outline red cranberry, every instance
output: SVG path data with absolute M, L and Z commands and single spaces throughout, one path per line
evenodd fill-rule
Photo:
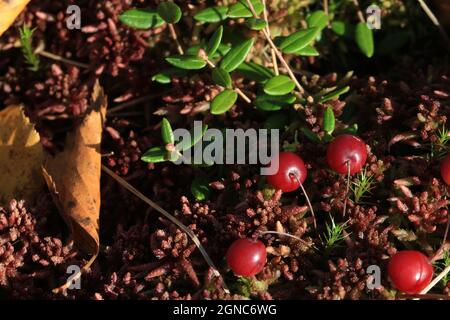
M 290 152 L 281 152 L 278 156 L 279 163 L 279 167 L 277 173 L 268 176 L 267 179 L 268 183 L 272 185 L 275 189 L 280 189 L 284 192 L 290 192 L 295 190 L 299 188 L 301 183 L 305 181 L 307 174 L 307 170 L 305 166 L 304 162 L 301 157 L 294 153 Z
M 450 154 L 443 159 L 440 166 L 441 176 L 444 181 L 447 185 L 450 185 Z
M 246 238 L 236 240 L 232 243 L 227 252 L 226 257 L 229 266 L 236 275 L 250 277 L 259 273 L 263 268 L 266 262 L 266 249 L 264 244 L 260 241 Z
M 347 163 L 348 162 L 350 166 L 350 175 L 359 172 L 365 164 L 367 157 L 367 152 L 365 143 L 359 138 L 355 136 L 346 134 L 336 137 L 329 145 L 327 151 L 327 162 L 332 169 L 338 173 L 343 174 L 347 174 L 348 170 Z
M 395 254 L 391 259 L 388 266 L 388 272 L 390 280 L 397 289 L 408 294 L 418 294 L 430 283 L 433 275 L 433 268 L 427 257 L 418 251 L 410 250 L 404 250 L 406 251 L 401 251 Z

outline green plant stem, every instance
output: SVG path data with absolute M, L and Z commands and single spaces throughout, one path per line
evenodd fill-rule
M 303 95 L 305 92 L 304 88 L 300 85 L 288 63 L 286 61 L 281 53 L 276 46 L 271 38 L 270 34 L 268 34 L 266 29 L 263 29 L 262 31 L 266 39 L 271 47 L 275 52 L 276 55 L 285 68 L 288 73 L 290 77 L 294 82 L 301 95 Z M 255 18 L 259 18 L 250 0 L 247 0 L 248 5 L 252 13 Z

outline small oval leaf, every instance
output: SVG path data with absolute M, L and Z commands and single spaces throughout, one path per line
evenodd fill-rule
M 342 21 L 336 20 L 332 22 L 331 27 L 332 29 L 337 35 L 342 36 L 346 33 L 346 23 Z
M 357 44 L 359 48 L 363 54 L 370 58 L 373 56 L 374 52 L 374 44 L 373 33 L 371 29 L 366 25 L 368 24 L 364 22 L 360 22 L 356 27 L 355 34 L 355 39 Z
M 211 113 L 214 115 L 219 115 L 224 113 L 228 111 L 235 103 L 238 97 L 237 93 L 232 90 L 225 90 L 217 95 L 213 100 L 211 103 Z
M 216 84 L 226 88 L 231 88 L 232 84 L 232 80 L 228 72 L 220 68 L 214 68 L 212 72 L 212 78 L 213 80 Z
M 163 141 L 166 145 L 169 144 L 174 144 L 174 135 L 170 122 L 165 118 L 163 118 L 161 122 L 161 133 Z
M 124 12 L 119 15 L 119 20 L 124 24 L 130 27 L 138 29 L 147 29 L 156 28 L 161 26 L 165 23 L 164 21 L 155 10 L 145 9 L 131 9 Z
M 265 93 L 270 95 L 277 96 L 285 95 L 293 91 L 295 87 L 295 84 L 288 76 L 284 75 L 280 75 L 272 78 L 265 83 L 264 87 L 264 91 Z
M 172 2 L 163 2 L 158 5 L 157 10 L 158 13 L 161 17 L 166 23 L 173 24 L 178 23 L 181 18 L 182 14 L 182 12 L 179 6 Z
M 169 68 L 161 71 L 153 76 L 152 79 L 154 81 L 163 84 L 167 84 L 171 83 L 172 77 L 175 76 L 185 76 L 187 73 L 187 71 L 181 69 L 175 68 Z
M 234 47 L 226 54 L 221 63 L 221 68 L 228 72 L 232 72 L 234 70 L 245 60 L 251 49 L 254 43 L 254 39 L 252 38 L 245 41 Z
M 223 26 L 220 26 L 213 34 L 209 40 L 206 48 L 206 52 L 209 58 L 213 57 L 220 45 L 222 39 L 223 33 Z
M 231 6 L 228 11 L 227 15 L 231 18 L 248 18 L 253 17 L 253 15 L 249 7 L 248 8 L 247 0 L 238 0 L 238 2 Z M 259 0 L 251 0 L 252 5 L 255 10 L 257 15 L 261 14 L 264 9 L 262 2 Z
M 302 56 L 318 56 L 319 54 L 319 53 L 313 46 L 309 45 L 305 47 L 296 52 L 295 54 Z
M 327 107 L 324 112 L 323 125 L 323 130 L 327 133 L 331 135 L 333 132 L 335 128 L 335 118 L 334 113 L 332 107 Z
M 315 38 L 320 30 L 316 27 L 300 30 L 290 35 L 281 41 L 280 45 L 280 49 L 285 53 L 289 54 L 290 53 L 294 53 L 305 47 L 311 43 Z
M 216 6 L 214 7 L 210 7 L 203 10 L 194 15 L 194 19 L 201 22 L 211 23 L 215 23 L 223 21 L 227 19 L 227 15 L 228 7 L 224 6 Z
M 257 64 L 253 62 L 243 62 L 236 70 L 237 72 L 241 74 L 245 77 L 251 80 L 259 82 L 263 82 L 273 77 L 274 76 L 273 72 L 269 69 L 261 65 Z
M 266 111 L 276 111 L 288 106 L 292 105 L 296 101 L 296 97 L 294 95 L 274 96 L 269 95 L 265 94 L 259 94 L 255 100 L 255 105 L 260 109 Z
M 305 136 L 307 138 L 311 141 L 315 143 L 320 143 L 322 142 L 319 136 L 315 133 L 309 129 L 305 127 L 301 127 L 300 130 Z
M 257 18 L 248 18 L 245 23 L 248 28 L 258 31 L 263 29 L 267 27 L 268 24 L 267 23 L 265 20 Z
M 199 142 L 205 134 L 208 127 L 207 125 L 202 125 L 202 130 L 195 130 L 195 127 L 193 128 L 189 131 L 189 135 L 190 139 L 189 140 L 185 140 L 177 141 L 177 144 L 175 145 L 175 149 L 180 152 L 185 151 L 189 149 Z
M 174 56 L 168 57 L 167 56 L 166 61 L 175 66 L 179 68 L 189 70 L 194 70 L 201 69 L 206 66 L 206 61 L 205 61 L 199 57 L 192 55 L 176 55 Z
M 208 199 L 210 195 L 211 191 L 209 187 L 209 185 L 206 179 L 199 177 L 195 177 L 191 185 L 191 192 L 197 201 L 202 201 Z
M 145 152 L 144 154 L 141 158 L 141 160 L 145 162 L 152 163 L 163 162 L 167 160 L 166 158 L 167 152 L 164 147 L 154 147 Z
M 319 102 L 322 103 L 326 102 L 330 100 L 336 100 L 341 95 L 349 91 L 350 87 L 348 86 L 344 86 L 346 87 L 340 88 L 324 96 L 319 99 Z
M 325 13 L 325 12 L 321 10 L 317 10 L 309 15 L 306 19 L 306 21 L 308 25 L 308 27 L 316 27 L 320 30 L 324 29 L 327 25 L 328 23 L 328 17 Z

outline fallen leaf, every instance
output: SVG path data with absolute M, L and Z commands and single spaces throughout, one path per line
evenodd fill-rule
M 106 113 L 107 100 L 101 87 L 97 81 L 92 96 L 91 109 L 80 125 L 72 132 L 68 133 L 63 151 L 54 156 L 47 154 L 43 168 L 43 174 L 48 186 L 51 191 L 60 212 L 70 229 L 74 243 L 81 251 L 96 256 L 99 249 L 99 228 L 100 194 L 101 158 L 100 149 L 103 125 Z
M 36 194 L 41 191 L 44 185 L 44 181 L 41 175 L 41 168 L 44 157 L 39 135 L 35 130 L 33 125 L 25 115 L 22 106 L 14 105 L 16 106 L 10 106 L 0 112 L 0 203 L 5 203 L 14 198 L 23 199 L 32 204 Z
M 30 0 L 0 0 L 0 36 L 7 30 L 14 21 L 18 15 L 22 12 Z

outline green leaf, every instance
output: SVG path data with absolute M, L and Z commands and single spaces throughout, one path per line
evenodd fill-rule
M 228 72 L 231 72 L 237 68 L 245 59 L 249 53 L 254 43 L 254 39 L 251 38 L 234 47 L 226 54 L 221 63 L 221 68 Z
M 373 56 L 374 52 L 374 44 L 373 33 L 371 29 L 369 28 L 365 22 L 360 22 L 356 27 L 355 35 L 355 39 L 358 46 L 363 54 L 367 56 L 369 58 Z
M 290 35 L 283 40 L 280 45 L 280 49 L 285 53 L 289 54 L 290 53 L 294 53 L 305 47 L 311 43 L 315 38 L 320 30 L 316 27 L 305 29 L 296 32 Z
M 267 27 L 268 24 L 267 23 L 265 20 L 257 18 L 248 18 L 245 23 L 248 28 L 258 31 L 263 29 Z
M 191 192 L 197 201 L 202 201 L 208 199 L 210 195 L 211 191 L 209 187 L 209 185 L 206 179 L 198 177 L 197 177 L 192 181 L 191 188 Z
M 342 36 L 346 33 L 346 23 L 342 21 L 341 21 L 336 20 L 332 22 L 331 27 L 331 28 L 337 35 Z
M 213 100 L 211 103 L 211 113 L 214 115 L 219 115 L 224 113 L 228 111 L 235 103 L 238 97 L 237 93 L 235 91 L 231 90 L 225 90 L 217 95 Z
M 175 66 L 182 69 L 193 70 L 201 69 L 206 66 L 206 61 L 205 61 L 199 57 L 192 55 L 176 55 L 174 56 L 168 57 L 167 56 L 166 61 Z
M 319 54 L 319 53 L 313 46 L 309 45 L 307 45 L 307 46 L 303 48 L 296 52 L 294 53 L 301 56 L 318 56 Z
M 263 82 L 273 77 L 274 76 L 273 72 L 269 69 L 261 65 L 257 64 L 253 62 L 243 62 L 236 70 L 237 72 L 241 74 L 245 77 L 251 80 L 258 82 Z
M 356 134 L 357 134 L 358 130 L 358 125 L 359 124 L 356 123 L 352 124 L 352 125 L 348 127 L 343 130 L 343 133 Z
M 309 129 L 305 127 L 301 127 L 300 130 L 309 140 L 315 143 L 320 143 L 322 142 L 319 136 L 315 133 Z
M 181 18 L 182 14 L 182 12 L 179 6 L 172 2 L 163 2 L 158 5 L 157 10 L 158 13 L 161 17 L 166 23 L 173 24 L 178 23 Z
M 247 0 L 238 0 L 238 2 L 230 7 L 227 14 L 229 18 L 248 18 L 253 17 L 253 15 L 249 7 L 248 8 Z M 264 8 L 262 2 L 259 0 L 251 0 L 251 2 L 255 10 L 257 15 L 261 14 L 263 12 Z
M 202 48 L 204 48 L 204 43 L 201 43 L 193 45 L 190 47 L 188 47 L 185 53 L 187 55 L 189 55 L 198 56 L 199 50 Z
M 231 50 L 231 46 L 226 44 L 221 43 L 219 46 L 218 51 L 217 49 L 217 54 L 221 57 L 225 57 L 227 53 Z
M 211 23 L 215 23 L 223 21 L 227 19 L 227 15 L 228 7 L 224 6 L 216 6 L 214 7 L 210 7 L 203 10 L 194 15 L 194 19 L 201 22 Z
M 212 78 L 213 80 L 216 84 L 226 88 L 231 88 L 232 84 L 232 80 L 228 72 L 220 68 L 214 68 L 212 72 Z
M 161 133 L 163 141 L 166 145 L 169 144 L 174 144 L 174 135 L 170 122 L 165 118 L 163 118 L 161 122 Z
M 131 9 L 126 11 L 119 15 L 119 20 L 124 24 L 130 27 L 138 29 L 147 29 L 156 28 L 161 26 L 165 23 L 164 21 L 155 10 L 145 9 Z
M 281 112 L 270 115 L 264 123 L 264 128 L 269 130 L 274 129 L 278 129 L 280 130 L 284 128 L 289 122 L 289 118 L 285 113 Z
M 185 151 L 189 149 L 199 142 L 205 134 L 208 127 L 207 125 L 203 125 L 202 130 L 201 132 L 197 132 L 193 129 L 190 130 L 190 134 L 191 140 L 186 140 L 178 141 L 176 145 L 175 144 L 175 149 L 179 151 L 180 152 Z
M 280 96 L 285 95 L 291 92 L 295 89 L 295 84 L 288 76 L 284 75 L 279 75 L 272 78 L 265 83 L 264 88 L 264 92 L 267 94 L 274 96 Z
M 334 113 L 332 107 L 327 107 L 324 112 L 323 126 L 323 130 L 327 133 L 331 135 L 333 132 L 335 128 L 335 118 Z
M 269 95 L 265 94 L 259 94 L 255 100 L 255 105 L 260 109 L 266 111 L 276 111 L 288 106 L 292 105 L 296 100 L 296 98 L 294 95 L 274 96 Z
M 145 152 L 144 154 L 141 158 L 141 160 L 145 162 L 152 163 L 163 162 L 167 160 L 166 158 L 167 152 L 164 147 L 154 147 Z
M 175 76 L 184 76 L 188 73 L 186 71 L 181 69 L 175 68 L 169 68 L 163 70 L 156 74 L 152 77 L 152 80 L 162 84 L 166 84 L 171 83 L 172 77 Z
M 349 91 L 350 87 L 348 86 L 344 86 L 346 87 L 340 88 L 324 96 L 319 99 L 319 102 L 322 103 L 326 102 L 330 100 L 334 100 L 338 98 L 341 95 Z
M 311 14 L 306 18 L 306 21 L 308 25 L 308 27 L 316 27 L 320 30 L 324 29 L 327 26 L 328 22 L 328 17 L 325 13 L 325 12 L 321 10 L 317 10 Z
M 209 57 L 213 57 L 220 45 L 222 39 L 223 33 L 223 26 L 220 26 L 214 33 L 209 40 L 206 48 L 206 52 L 208 56 Z

